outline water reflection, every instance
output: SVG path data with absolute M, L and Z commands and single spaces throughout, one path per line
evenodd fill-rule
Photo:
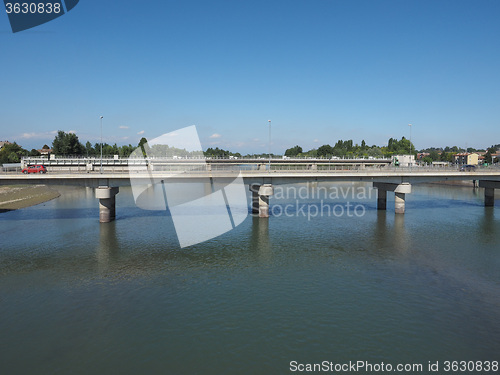
M 406 234 L 405 223 L 405 214 L 395 214 L 394 219 L 393 232 L 394 230 L 393 238 L 393 242 L 395 249 L 397 249 L 400 254 L 407 254 L 409 247 L 409 238 Z
M 119 251 L 119 244 L 117 235 L 116 230 L 116 222 L 111 222 L 109 223 L 100 223 L 99 242 L 96 253 L 97 265 L 99 273 L 104 273 L 109 271 L 112 263 L 118 261 Z
M 249 245 L 249 250 L 253 253 L 257 255 L 258 259 L 267 262 L 271 261 L 272 257 L 272 253 L 270 240 L 269 235 L 269 222 L 270 218 L 260 218 L 257 216 L 252 216 L 251 237 Z
M 377 215 L 375 228 L 374 229 L 374 241 L 378 248 L 386 246 L 387 242 L 387 214 L 386 210 L 377 210 L 376 215 Z
M 487 243 L 496 241 L 497 229 L 497 224 L 495 220 L 495 207 L 484 207 L 484 213 L 482 216 L 479 224 L 480 236 L 483 240 L 484 243 Z
M 408 252 L 410 245 L 410 240 L 406 232 L 405 223 L 405 214 L 397 214 L 384 210 L 376 210 L 376 220 L 371 241 L 374 245 L 375 251 L 379 252 L 384 249 L 390 253 L 406 254 Z

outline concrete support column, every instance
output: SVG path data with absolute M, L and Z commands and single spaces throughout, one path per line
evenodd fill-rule
M 380 210 L 386 210 L 387 195 L 387 191 L 382 189 L 377 189 L 377 209 Z
M 398 214 L 404 214 L 405 212 L 405 193 L 400 193 L 396 192 L 395 195 L 395 213 Z
M 265 184 L 261 186 L 260 186 L 258 194 L 259 196 L 259 217 L 264 218 L 270 217 L 269 216 L 269 197 L 273 195 L 274 193 L 274 189 L 272 185 L 270 184 Z
M 252 201 L 251 206 L 252 210 L 252 214 L 258 214 L 259 212 L 259 191 L 260 185 L 256 184 L 253 184 L 249 186 L 249 189 L 252 193 Z
M 100 223 L 107 223 L 115 220 L 116 214 L 115 201 L 115 197 L 119 191 L 119 187 L 98 187 L 95 192 L 96 196 L 99 200 L 99 219 Z
M 259 217 L 264 218 L 268 218 L 269 216 L 269 196 L 259 195 L 259 204 L 258 211 Z
M 495 189 L 493 188 L 485 188 L 484 192 L 485 196 L 484 199 L 484 203 L 485 207 L 492 207 L 494 206 L 495 196 Z
M 387 191 L 393 191 L 395 194 L 395 214 L 404 214 L 405 210 L 405 195 L 411 193 L 411 184 L 406 182 L 400 184 L 394 183 L 374 182 L 372 186 L 378 189 L 377 204 L 378 210 L 386 210 L 386 203 Z
M 500 189 L 500 181 L 484 180 L 480 180 L 479 183 L 479 187 L 485 189 L 484 192 L 485 197 L 484 199 L 484 203 L 485 207 L 493 207 L 495 199 L 494 194 L 494 190 L 496 189 Z

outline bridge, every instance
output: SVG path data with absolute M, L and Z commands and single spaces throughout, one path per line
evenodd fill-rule
M 131 186 L 131 175 L 135 184 L 151 185 L 153 181 L 165 181 L 177 183 L 185 183 L 223 181 L 231 181 L 240 175 L 252 193 L 252 211 L 262 217 L 269 217 L 269 199 L 273 194 L 274 185 L 310 182 L 330 182 L 351 181 L 372 183 L 373 187 L 377 189 L 377 209 L 386 210 L 387 192 L 394 192 L 395 200 L 395 213 L 400 214 L 405 213 L 405 196 L 411 193 L 412 184 L 441 181 L 479 181 L 478 186 L 484 188 L 484 206 L 494 206 L 494 190 L 500 188 L 500 168 L 481 168 L 476 171 L 461 171 L 457 168 L 397 168 L 388 166 L 386 162 L 363 165 L 360 160 L 334 164 L 329 160 L 319 159 L 294 161 L 271 160 L 271 164 L 266 160 L 226 160 L 206 163 L 205 160 L 185 160 L 146 162 L 142 159 L 135 165 L 131 164 L 123 165 L 116 171 L 116 165 L 103 168 L 102 173 L 94 168 L 90 170 L 84 167 L 65 164 L 61 167 L 51 165 L 47 174 L 26 175 L 6 172 L 0 173 L 0 185 L 17 184 L 73 185 L 95 188 L 95 194 L 99 201 L 101 222 L 109 222 L 115 219 L 115 197 L 121 186 Z
M 259 158 L 244 157 L 240 158 L 187 158 L 167 157 L 157 158 L 152 157 L 147 159 L 150 164 L 165 169 L 171 169 L 204 163 L 211 169 L 216 170 L 238 165 L 240 169 L 255 169 L 266 170 L 271 165 L 282 169 L 285 165 L 290 169 L 331 169 L 377 167 L 386 167 L 391 165 L 393 161 L 391 158 L 341 158 L 337 157 L 327 158 L 291 158 L 285 157 Z M 100 158 L 96 157 L 80 157 L 76 158 L 66 157 L 49 158 L 43 157 L 23 157 L 21 164 L 21 169 L 28 165 L 43 164 L 50 170 L 85 171 L 89 172 L 96 171 L 126 171 L 131 166 L 142 164 L 145 159 L 141 158 L 121 158 L 117 156 Z

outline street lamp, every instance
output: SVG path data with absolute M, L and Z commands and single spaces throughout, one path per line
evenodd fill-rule
M 269 126 L 269 147 L 268 152 L 269 150 L 269 174 L 271 171 L 271 120 L 268 120 Z
M 100 149 L 100 172 L 102 175 L 103 169 L 102 164 L 103 154 L 102 145 L 103 147 L 102 138 L 102 124 L 103 116 L 100 116 L 101 134 L 101 142 Z

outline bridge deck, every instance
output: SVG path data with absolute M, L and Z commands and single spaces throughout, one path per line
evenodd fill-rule
M 246 184 L 257 183 L 287 184 L 314 181 L 356 181 L 361 182 L 420 183 L 451 180 L 483 180 L 500 181 L 500 170 L 482 170 L 475 172 L 461 172 L 457 170 L 445 170 L 421 171 L 417 169 L 409 170 L 373 170 L 365 169 L 363 170 L 329 171 L 299 170 L 277 171 L 257 171 L 253 170 L 240 172 Z M 25 175 L 17 173 L 8 173 L 0 174 L 0 185 L 15 184 L 40 184 L 63 185 L 74 185 L 94 187 L 101 186 L 129 186 L 131 177 L 138 182 L 151 183 L 151 178 L 156 180 L 165 179 L 177 182 L 192 182 L 208 178 L 236 178 L 239 171 L 223 171 L 209 172 L 205 171 L 173 172 L 165 172 L 159 171 L 150 173 L 132 173 L 124 172 L 114 173 L 106 172 L 101 174 L 96 172 L 87 173 L 83 172 L 77 173 L 54 173 Z

